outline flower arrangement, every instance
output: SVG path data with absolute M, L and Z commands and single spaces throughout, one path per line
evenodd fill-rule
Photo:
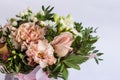
M 30 72 L 37 66 L 45 72 L 47 73 L 48 77 L 52 77 L 57 78 L 59 77 L 65 79 L 63 80 L 68 80 L 68 68 L 73 68 L 79 70 L 80 68 L 80 64 L 84 63 L 85 62 L 91 58 L 94 58 L 97 64 L 99 64 L 97 63 L 103 59 L 99 58 L 103 53 L 100 53 L 98 49 L 97 51 L 94 45 L 98 39 L 98 37 L 93 35 L 93 33 L 96 33 L 96 29 L 93 29 L 93 27 L 83 28 L 82 23 L 78 23 L 74 21 L 70 14 L 67 17 L 61 16 L 55 13 L 52 13 L 53 7 L 51 8 L 49 5 L 46 9 L 43 5 L 41 11 L 37 13 L 33 13 L 31 9 L 27 9 L 26 11 L 22 12 L 14 18 L 9 19 L 7 24 L 3 27 L 0 28 L 0 62 L 1 66 L 4 66 L 4 70 L 0 72 L 7 73 L 16 73 L 14 74 L 21 73 L 26 74 Z

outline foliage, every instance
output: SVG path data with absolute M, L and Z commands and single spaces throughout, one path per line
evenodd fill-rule
M 57 56 L 56 53 L 54 55 L 57 60 L 56 64 L 50 65 L 42 69 L 46 72 L 48 72 L 48 76 L 51 77 L 57 78 L 59 77 L 65 79 L 63 80 L 68 80 L 68 74 L 69 76 L 68 68 L 73 68 L 79 70 L 80 70 L 80 65 L 90 59 L 90 55 L 92 54 L 97 55 L 93 57 L 95 60 L 97 64 L 103 60 L 99 57 L 104 54 L 98 51 L 94 45 L 98 40 L 99 39 L 98 36 L 94 36 L 93 33 L 96 33 L 96 29 L 93 29 L 93 27 L 90 27 L 84 28 L 81 23 L 74 22 L 67 20 L 71 17 L 67 17 L 67 19 L 64 17 L 58 16 L 54 13 L 51 13 L 54 7 L 49 7 L 51 6 L 46 7 L 42 6 L 42 12 L 38 12 L 37 14 L 33 14 L 32 10 L 28 9 L 25 13 L 21 13 L 21 15 L 17 15 L 16 17 L 18 18 L 11 18 L 9 22 L 10 22 L 15 29 L 19 28 L 20 25 L 27 22 L 32 22 L 36 25 L 38 25 L 42 28 L 45 28 L 46 30 L 45 38 L 50 42 L 48 43 L 52 43 L 53 39 L 57 36 L 63 32 L 69 32 L 73 34 L 74 40 L 71 46 L 73 49 L 72 51 L 68 53 L 68 55 L 61 57 Z M 1 27 L 0 32 L 0 38 L 5 37 L 6 37 L 6 40 L 7 46 L 10 52 L 10 56 L 8 57 L 7 61 L 3 61 L 1 55 L 0 58 L 0 63 L 4 64 L 9 72 L 12 73 L 27 73 L 34 69 L 38 64 L 36 64 L 33 66 L 31 66 L 27 64 L 27 60 L 28 56 L 25 53 L 26 50 L 22 51 L 21 51 L 20 47 L 19 49 L 15 49 L 13 46 L 13 44 L 9 36 L 11 33 L 11 31 L 8 27 L 7 30 L 6 29 L 5 33 L 4 35 Z M 73 25 L 72 27 L 69 26 L 65 27 L 67 24 L 68 26 L 67 21 Z M 74 33 L 74 29 L 78 34 L 81 34 L 81 36 Z M 51 27 L 51 23 L 52 25 L 54 21 L 55 24 L 53 25 Z M 50 21 L 48 23 L 44 22 L 46 21 Z M 42 24 L 42 20 L 44 24 Z M 64 23 L 66 20 L 66 24 Z

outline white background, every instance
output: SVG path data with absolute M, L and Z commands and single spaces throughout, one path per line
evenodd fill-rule
M 69 76 L 69 80 L 120 80 L 120 41 L 120 0 L 0 0 L 0 24 L 4 25 L 5 24 L 7 19 L 19 13 L 19 11 L 25 10 L 26 8 L 31 7 L 35 12 L 40 10 L 42 5 L 48 6 L 49 5 L 53 6 L 56 8 L 52 11 L 57 13 L 60 15 L 64 15 L 65 17 L 68 13 L 69 14 L 73 15 L 74 20 L 80 22 L 82 22 L 85 27 L 91 26 L 96 28 L 97 26 L 98 28 L 99 26 L 97 35 L 98 34 L 100 38 L 96 45 L 99 50 L 105 53 L 104 54 L 102 57 L 105 60 L 99 64 L 100 65 L 95 64 L 94 60 L 91 60 L 81 65 L 81 70 L 79 71 L 71 69 L 70 72 Z M 0 80 L 4 80 L 4 75 L 2 74 L 0 74 Z

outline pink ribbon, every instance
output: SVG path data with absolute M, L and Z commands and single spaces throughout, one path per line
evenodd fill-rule
M 40 68 L 38 65 L 33 71 L 28 74 L 25 74 L 19 73 L 14 76 L 20 80 L 36 80 L 36 74 L 37 72 Z
M 52 78 L 48 78 L 48 77 L 47 73 L 43 72 L 42 69 L 41 70 L 39 66 L 38 65 L 33 71 L 28 74 L 25 74 L 19 73 L 15 75 L 15 78 L 18 78 L 20 80 L 55 80 Z

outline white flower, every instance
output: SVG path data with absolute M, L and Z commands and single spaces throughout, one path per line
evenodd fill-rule
M 17 26 L 17 21 L 13 21 L 12 24 L 13 26 Z
M 82 38 L 82 34 L 77 31 L 74 27 L 75 25 L 74 26 L 74 21 L 71 15 L 66 16 L 68 17 L 60 17 L 59 15 L 59 19 L 58 16 L 56 16 L 57 18 L 55 18 L 59 20 L 55 20 L 57 21 L 60 20 L 59 21 L 62 25 L 62 27 L 60 28 L 64 29 L 64 28 L 68 30 L 70 30 L 77 36 L 81 36 Z
M 56 26 L 56 22 L 54 22 L 50 20 L 45 20 L 47 21 L 41 21 L 41 25 L 43 26 L 47 26 L 54 27 Z
M 19 14 L 20 17 L 22 17 L 26 15 L 28 15 L 28 11 L 21 11 Z
M 33 19 L 34 22 L 37 22 L 38 20 L 35 16 Z
M 42 9 L 39 13 L 44 16 L 45 14 L 43 10 Z
M 28 11 L 25 11 L 24 14 L 27 15 L 28 15 Z
M 30 7 L 27 8 L 28 11 L 32 11 L 32 8 Z
M 23 11 L 19 13 L 19 16 L 22 17 L 25 15 Z

